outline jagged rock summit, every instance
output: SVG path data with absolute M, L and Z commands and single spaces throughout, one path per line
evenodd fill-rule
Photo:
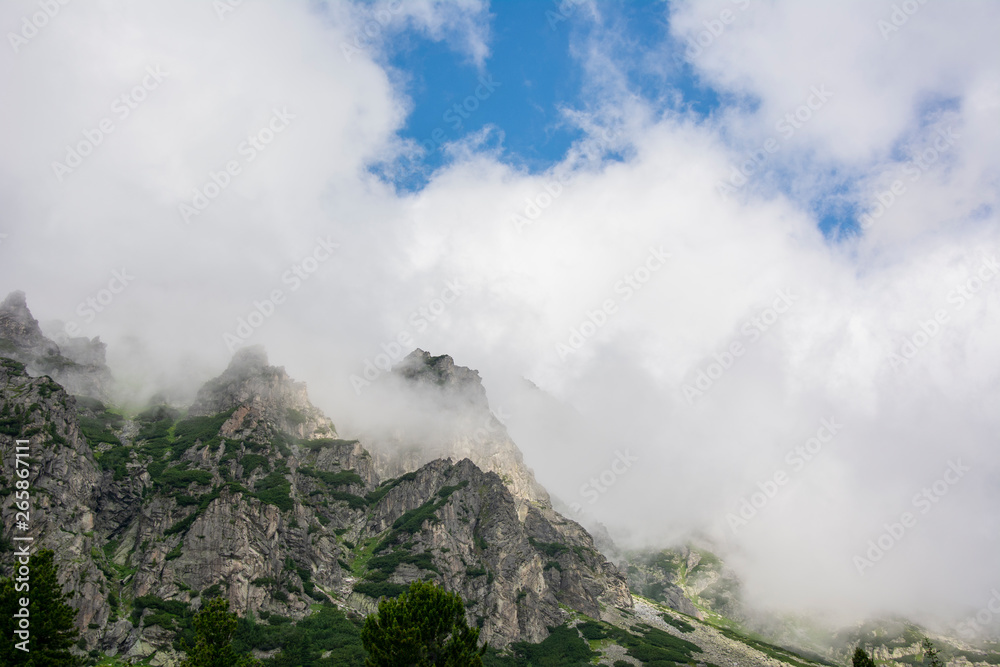
M 188 414 L 196 416 L 206 416 L 236 409 L 235 418 L 247 423 L 267 423 L 297 438 L 335 437 L 336 431 L 333 422 L 309 401 L 306 384 L 290 378 L 284 368 L 269 365 L 266 351 L 260 345 L 237 350 L 226 370 L 218 377 L 207 382 L 198 392 Z
M 508 434 L 505 426 L 491 409 L 479 372 L 456 364 L 449 355 L 436 356 L 417 348 L 392 369 L 392 373 L 404 401 L 418 406 L 435 421 L 435 429 L 398 427 L 389 435 L 361 436 L 362 441 L 375 458 L 376 466 L 382 476 L 391 477 L 406 473 L 438 458 L 469 459 L 483 470 L 497 473 L 517 501 L 519 516 L 524 519 L 529 504 L 551 509 L 549 494 L 537 481 L 532 470 L 524 463 L 523 454 Z
M 820 667 L 823 657 L 805 657 L 677 613 L 630 593 L 624 574 L 601 554 L 587 530 L 554 511 L 489 404 L 478 373 L 418 349 L 392 377 L 408 390 L 445 409 L 428 416 L 450 427 L 424 433 L 412 460 L 401 450 L 379 467 L 361 441 L 341 439 L 331 421 L 309 401 L 305 385 L 269 363 L 262 348 L 242 349 L 220 375 L 204 384 L 188 412 L 160 404 L 129 415 L 85 395 L 72 396 L 53 376 L 32 376 L 18 357 L 33 363 L 66 357 L 38 328 L 22 294 L 13 294 L 0 307 L 0 576 L 8 575 L 15 564 L 10 539 L 15 533 L 14 493 L 2 481 L 15 479 L 15 439 L 29 440 L 33 547 L 54 549 L 63 588 L 72 593 L 81 639 L 71 650 L 93 664 L 104 654 L 119 664 L 177 665 L 185 642 L 193 640 L 193 616 L 208 599 L 221 595 L 242 618 L 243 636 L 258 658 L 278 657 L 278 664 L 341 664 L 321 657 L 354 641 L 354 664 L 360 664 L 359 617 L 374 610 L 380 597 L 397 595 L 415 579 L 430 579 L 463 596 L 467 620 L 494 649 L 510 649 L 517 655 L 490 653 L 492 664 L 539 664 L 574 641 L 577 651 L 599 648 L 601 663 Z M 691 549 L 632 557 L 628 570 L 637 590 L 671 606 L 710 619 L 738 612 L 739 592 L 719 561 L 706 552 Z M 875 653 L 895 667 L 911 663 L 914 630 L 908 627 Z M 964 650 L 957 654 L 982 667 L 1000 658 Z M 851 633 L 845 651 L 869 635 Z M 429 452 L 447 454 L 425 461 Z M 847 652 L 833 654 L 841 665 Z
M 478 371 L 457 365 L 449 355 L 432 356 L 429 352 L 417 348 L 392 369 L 398 376 L 418 385 L 436 387 L 442 397 L 454 403 L 454 407 L 470 407 L 489 410 L 487 395 Z
M 28 373 L 36 377 L 47 375 L 53 378 L 71 394 L 107 400 L 112 382 L 112 376 L 105 362 L 105 344 L 97 337 L 90 339 L 82 337 L 67 338 L 62 348 L 55 342 L 44 335 L 37 321 L 28 308 L 25 292 L 13 290 L 0 305 L 0 355 L 17 360 L 25 365 Z
M 44 336 L 37 321 L 32 315 L 27 306 L 25 292 L 17 290 L 10 293 L 0 305 L 0 336 L 18 349 L 44 355 L 57 355 L 59 351 L 58 346 Z M 12 348 L 4 351 L 14 351 Z
M 170 666 L 178 660 L 181 635 L 204 600 L 223 595 L 240 616 L 302 620 L 320 603 L 363 614 L 373 610 L 380 595 L 396 595 L 415 579 L 434 579 L 464 596 L 469 622 L 480 625 L 483 639 L 498 648 L 513 642 L 542 640 L 574 611 L 609 620 L 633 605 L 624 575 L 600 553 L 586 531 L 542 503 L 511 494 L 519 485 L 463 456 L 423 461 L 390 478 L 380 474 L 360 441 L 340 439 L 332 421 L 310 402 L 305 385 L 270 363 L 262 348 L 240 350 L 219 376 L 205 383 L 187 412 L 159 404 L 125 416 L 96 399 L 72 396 L 49 377 L 31 378 L 19 361 L 3 358 L 0 373 L 2 478 L 11 478 L 15 437 L 29 439 L 37 463 L 29 478 L 42 519 L 35 523 L 35 545 L 54 548 L 64 586 L 80 594 L 73 599 L 82 636 L 78 649 Z M 38 330 L 21 294 L 5 301 L 3 350 L 58 350 Z M 430 358 L 427 369 L 414 364 L 414 379 L 437 375 L 432 387 L 471 389 L 473 414 L 492 418 L 477 372 L 455 366 L 449 358 Z M 507 458 L 492 456 L 493 467 L 522 474 L 516 445 L 505 441 Z M 14 534 L 13 512 L 4 511 L 3 539 Z M 10 571 L 10 554 L 0 553 L 0 575 Z

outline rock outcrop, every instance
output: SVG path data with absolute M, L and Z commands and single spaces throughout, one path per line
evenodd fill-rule
M 24 364 L 28 373 L 33 376 L 49 375 L 71 394 L 106 400 L 111 386 L 112 376 L 105 362 L 105 345 L 98 338 L 88 339 L 79 337 L 67 338 L 62 348 L 42 333 L 38 323 L 28 310 L 25 294 L 19 290 L 10 293 L 0 305 L 0 355 L 14 359 Z
M 466 598 L 468 621 L 481 625 L 483 638 L 494 646 L 545 639 L 550 627 L 565 622 L 569 609 L 601 619 L 633 605 L 624 576 L 597 551 L 587 531 L 555 512 L 499 423 L 489 456 L 472 439 L 462 449 L 505 473 L 482 468 L 471 456 L 428 460 L 387 479 L 360 441 L 340 439 L 332 421 L 310 403 L 305 385 L 290 379 L 282 368 L 271 366 L 260 347 L 238 351 L 226 371 L 204 385 L 186 414 L 164 404 L 124 417 L 94 398 L 74 397 L 50 377 L 31 378 L 24 363 L 5 357 L 0 368 L 0 440 L 4 446 L 3 479 L 11 479 L 13 439 L 28 438 L 38 463 L 32 470 L 36 518 L 31 526 L 37 547 L 54 549 L 65 589 L 74 591 L 83 648 L 168 665 L 178 657 L 180 631 L 209 596 L 224 596 L 241 616 L 303 618 L 317 602 L 329 602 L 364 613 L 374 609 L 378 595 L 395 594 L 416 578 L 431 578 Z M 424 369 L 415 364 L 410 380 L 431 385 L 480 415 L 491 415 L 478 375 L 441 356 Z M 30 358 L 59 356 L 58 348 L 41 334 L 20 298 L 8 299 L 2 331 L 4 348 Z M 4 513 L 3 538 L 15 535 L 14 514 Z M 0 555 L 0 570 L 9 571 L 10 555 Z M 438 449 L 455 453 L 454 439 Z
M 522 453 L 510 437 L 504 425 L 491 409 L 478 372 L 455 364 L 449 355 L 436 356 L 417 348 L 393 368 L 394 375 L 401 380 L 400 391 L 413 397 L 414 404 L 433 409 L 433 414 L 445 416 L 439 428 L 433 431 L 397 429 L 391 436 L 361 437 L 365 445 L 372 453 L 381 476 L 393 477 L 440 458 L 469 459 L 484 471 L 496 472 L 518 502 L 518 514 L 523 521 L 531 504 L 551 508 L 550 496 L 536 480 L 533 471 L 525 465 Z
M 108 618 L 107 593 L 109 584 L 104 574 L 90 556 L 105 543 L 97 528 L 101 518 L 101 507 L 107 486 L 91 447 L 80 430 L 76 400 L 48 377 L 35 378 L 28 375 L 23 364 L 9 358 L 0 358 L 0 450 L 2 457 L 0 468 L 0 498 L 4 523 L 2 537 L 9 540 L 14 536 L 29 536 L 35 538 L 31 545 L 32 550 L 51 549 L 58 555 L 60 582 L 76 594 L 71 604 L 78 609 L 77 624 L 83 628 L 92 623 L 103 625 Z M 15 440 L 28 440 L 26 451 L 30 456 L 28 483 L 29 507 L 26 531 L 13 507 L 15 500 L 13 485 L 17 475 Z

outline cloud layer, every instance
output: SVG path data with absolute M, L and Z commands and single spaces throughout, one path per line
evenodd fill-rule
M 753 600 L 782 608 L 959 617 L 984 605 L 997 581 L 1000 422 L 997 198 L 1000 86 L 995 40 L 1000 10 L 992 4 L 690 2 L 663 8 L 670 27 L 662 55 L 640 65 L 668 76 L 686 50 L 695 76 L 733 100 L 706 118 L 659 110 L 621 84 L 620 36 L 611 28 L 581 32 L 574 50 L 590 80 L 590 97 L 566 115 L 588 133 L 550 173 L 529 174 L 503 163 L 472 138 L 449 147 L 456 159 L 417 194 L 397 193 L 368 170 L 409 150 L 396 138 L 410 105 L 385 62 L 386 37 L 441 39 L 476 66 L 489 59 L 488 8 L 472 2 L 366 6 L 248 1 L 221 13 L 209 3 L 108 2 L 66 5 L 42 22 L 37 2 L 7 2 L 0 11 L 0 25 L 16 36 L 0 63 L 5 102 L 0 108 L 1 275 L 6 289 L 24 289 L 36 318 L 106 340 L 115 375 L 140 395 L 166 383 L 182 393 L 225 366 L 233 337 L 267 346 L 272 362 L 285 365 L 346 434 L 366 427 L 366 389 L 350 379 L 420 347 L 481 371 L 492 401 L 544 485 L 588 520 L 602 521 L 625 545 L 666 544 L 698 532 L 715 540 L 743 572 Z M 830 239 L 818 230 L 817 201 L 866 214 L 861 233 Z M 599 3 L 574 20 L 601 22 Z M 123 290 L 111 290 L 115 270 L 131 277 Z

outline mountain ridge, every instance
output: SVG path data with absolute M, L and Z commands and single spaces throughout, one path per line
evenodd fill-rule
M 84 393 L 74 395 L 44 369 L 60 368 L 61 348 L 42 334 L 21 293 L 12 293 L 0 307 L 0 438 L 3 481 L 11 479 L 14 438 L 28 438 L 37 464 L 32 473 L 35 546 L 56 551 L 62 585 L 73 593 L 81 639 L 74 651 L 94 662 L 100 655 L 134 664 L 176 665 L 183 640 L 190 640 L 192 615 L 209 597 L 226 596 L 259 658 L 274 657 L 279 650 L 261 635 L 337 610 L 347 628 L 375 609 L 378 597 L 399 594 L 412 580 L 430 578 L 464 597 L 469 623 L 480 626 L 493 665 L 524 665 L 517 660 L 575 642 L 605 664 L 740 664 L 807 667 L 847 663 L 852 645 L 865 644 L 883 665 L 914 665 L 919 654 L 912 639 L 925 632 L 910 623 L 898 631 L 879 624 L 841 631 L 827 647 L 803 641 L 802 626 L 753 617 L 743 605 L 738 578 L 710 551 L 694 547 L 626 553 L 616 566 L 600 549 L 617 551 L 607 535 L 592 536 L 583 526 L 557 512 L 490 404 L 478 372 L 455 364 L 453 358 L 416 349 L 390 374 L 394 391 L 410 392 L 444 424 L 436 430 L 341 438 L 333 421 L 311 403 L 306 385 L 270 363 L 263 347 L 240 348 L 222 373 L 204 383 L 186 412 L 162 403 L 128 415 L 104 403 L 111 381 L 98 338 L 80 348 L 97 355 L 58 376 Z M 1000 655 L 934 635 L 954 664 L 1000 665 Z M 0 541 L 0 567 L 9 569 L 13 512 L 7 511 Z M 0 483 L 0 494 L 8 511 L 14 494 Z
M 548 508 L 516 499 L 498 473 L 482 470 L 467 458 L 436 458 L 390 480 L 380 475 L 361 441 L 340 439 L 333 422 L 308 401 L 307 388 L 270 363 L 261 347 L 239 350 L 223 373 L 205 383 L 186 414 L 163 404 L 124 416 L 92 396 L 73 397 L 48 376 L 32 377 L 23 363 L 5 360 L 1 376 L 5 414 L 13 415 L 0 439 L 27 435 L 47 462 L 32 477 L 38 512 L 48 518 L 35 525 L 38 546 L 55 549 L 64 585 L 75 591 L 82 648 L 136 660 L 174 661 L 191 612 L 208 596 L 223 595 L 240 615 L 304 618 L 315 604 L 334 603 L 349 611 L 370 612 L 380 594 L 395 594 L 414 579 L 432 576 L 464 594 L 471 622 L 480 624 L 484 640 L 499 648 L 512 642 L 545 640 L 551 627 L 565 622 L 567 607 L 600 619 L 606 609 L 632 606 L 625 576 L 599 553 L 584 529 Z M 45 338 L 14 333 L 31 340 L 28 349 L 56 351 Z M 451 372 L 479 381 L 477 374 L 453 365 Z M 473 407 L 489 411 L 483 390 Z M 8 477 L 14 461 L 6 454 L 2 473 Z M 14 533 L 9 512 L 5 517 L 4 536 Z

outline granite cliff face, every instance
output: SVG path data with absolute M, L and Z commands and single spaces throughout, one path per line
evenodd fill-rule
M 24 534 L 11 510 L 15 439 L 30 441 L 31 534 L 35 549 L 53 548 L 64 590 L 72 592 L 81 639 L 74 649 L 79 655 L 108 655 L 130 664 L 175 665 L 181 657 L 181 640 L 192 641 L 192 616 L 208 598 L 223 596 L 243 619 L 258 657 L 273 657 L 278 650 L 266 632 L 294 625 L 293 633 L 335 607 L 348 613 L 357 651 L 357 618 L 374 610 L 380 597 L 397 595 L 415 579 L 431 579 L 464 597 L 467 619 L 493 648 L 506 648 L 495 664 L 520 665 L 549 641 L 548 655 L 559 654 L 569 640 L 603 664 L 733 664 L 811 667 L 843 660 L 857 641 L 869 641 L 876 656 L 892 664 L 913 662 L 918 630 L 908 625 L 890 638 L 879 628 L 862 628 L 809 657 L 735 633 L 732 618 L 754 621 L 759 631 L 797 643 L 798 627 L 750 619 L 739 597 L 739 581 L 712 553 L 692 547 L 628 555 L 628 578 L 601 553 L 585 528 L 557 513 L 489 404 L 478 373 L 417 349 L 394 373 L 395 378 L 433 409 L 434 430 L 397 429 L 356 440 L 341 439 L 332 421 L 310 403 L 306 386 L 270 364 L 262 348 L 241 349 L 222 373 L 202 387 L 188 411 L 155 404 L 136 414 L 123 414 L 102 402 L 110 381 L 100 342 L 82 340 L 61 347 L 43 336 L 20 294 L 14 293 L 0 307 L 0 491 L 4 521 L 0 538 L 0 576 L 11 572 L 11 537 Z M 941 653 L 984 666 L 1000 658 L 951 644 Z M 600 653 L 591 652 L 585 640 L 600 641 Z M 300 664 L 293 655 L 278 664 Z M 723 619 L 725 628 L 702 622 Z
M 4 397 L 0 406 L 0 451 L 3 455 L 0 473 L 0 494 L 4 519 L 3 542 L 15 535 L 34 537 L 34 549 L 50 548 L 60 556 L 60 580 L 66 587 L 77 592 L 78 624 L 83 627 L 92 622 L 101 623 L 106 617 L 106 593 L 108 584 L 103 573 L 89 557 L 91 550 L 102 545 L 97 534 L 105 517 L 99 509 L 109 501 L 104 494 L 106 487 L 93 453 L 79 426 L 76 401 L 49 377 L 33 378 L 28 375 L 23 364 L 8 358 L 0 358 L 0 393 Z M 14 492 L 16 439 L 28 439 L 30 458 L 38 464 L 31 467 L 28 479 L 30 492 L 29 531 L 15 529 Z
M 105 346 L 99 338 L 89 339 L 79 337 L 67 338 L 62 348 L 42 333 L 38 323 L 28 309 L 25 294 L 19 290 L 10 293 L 0 305 L 0 356 L 11 358 L 25 365 L 29 373 L 35 376 L 48 375 L 72 394 L 107 400 L 112 380 L 110 372 L 105 363 Z
M 519 517 L 524 520 L 529 506 L 552 509 L 548 493 L 535 479 L 533 471 L 525 465 L 522 453 L 510 437 L 503 423 L 491 409 L 478 372 L 455 364 L 450 355 L 435 356 L 418 348 L 406 357 L 392 371 L 400 379 L 401 391 L 412 393 L 416 400 L 433 407 L 435 414 L 447 414 L 446 422 L 430 436 L 423 432 L 411 433 L 401 429 L 389 436 L 361 439 L 374 457 L 380 474 L 387 477 L 396 476 L 439 458 L 469 459 L 484 471 L 496 472 L 517 502 Z
M 506 477 L 459 456 L 421 461 L 389 478 L 359 441 L 340 439 L 332 421 L 310 403 L 305 386 L 270 364 L 261 348 L 240 350 L 222 374 L 204 385 L 186 414 L 163 404 L 124 416 L 88 394 L 73 396 L 49 376 L 32 377 L 44 368 L 4 358 L 0 371 L 4 481 L 11 479 L 13 439 L 28 438 L 39 462 L 32 471 L 35 546 L 54 548 L 65 588 L 74 591 L 83 649 L 166 665 L 176 661 L 185 620 L 209 597 L 223 595 L 241 616 L 304 618 L 315 603 L 328 601 L 363 614 L 373 609 L 378 596 L 395 594 L 416 578 L 432 578 L 466 598 L 468 621 L 482 626 L 482 637 L 493 646 L 543 639 L 574 610 L 598 619 L 633 605 L 624 575 L 601 555 L 584 529 L 554 512 L 502 427 L 486 461 Z M 43 337 L 20 299 L 7 299 L 3 331 L 5 351 L 16 347 L 21 358 L 56 358 L 59 348 Z M 430 370 L 446 379 L 439 387 L 470 403 L 478 415 L 491 415 L 477 374 L 440 357 Z M 14 535 L 13 512 L 4 512 L 4 539 Z M 416 381 L 424 381 L 427 370 L 414 367 Z M 472 439 L 469 452 L 483 460 Z M 453 441 L 439 448 L 455 454 Z M 9 553 L 0 558 L 5 569 L 10 566 Z

